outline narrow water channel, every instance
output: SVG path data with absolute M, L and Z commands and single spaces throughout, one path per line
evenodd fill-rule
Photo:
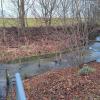
M 68 57 L 70 56 L 67 56 L 72 54 L 72 53 L 70 54 L 64 54 L 61 62 L 57 63 L 55 60 L 55 58 L 42 59 L 39 61 L 37 60 L 38 61 L 34 60 L 36 61 L 30 61 L 22 63 L 10 64 L 0 64 L 0 69 L 4 69 L 8 69 L 8 74 L 9 72 L 10 77 L 13 77 L 17 71 L 18 72 L 21 74 L 22 78 L 26 77 L 27 76 L 31 76 L 39 74 L 55 69 L 61 68 L 70 67 L 71 65 L 68 60 L 69 59 Z M 100 58 L 100 55 L 97 54 L 91 50 L 88 49 L 87 52 L 90 52 L 85 55 L 85 59 L 84 61 L 85 63 L 88 62 L 92 61 L 98 58 L 99 56 Z M 4 84 L 6 84 L 5 77 L 5 72 L 4 72 L 1 70 L 0 71 L 0 85 L 1 89 L 0 90 L 3 90 L 6 85 Z M 40 61 L 40 66 L 39 67 L 39 63 Z M 1 91 L 0 94 L 1 95 L 2 95 Z
M 24 75 L 32 76 L 35 75 L 43 73 L 50 70 L 55 69 L 67 67 L 70 67 L 71 65 L 69 61 L 68 62 L 68 57 L 70 56 L 67 56 L 72 54 L 64 54 L 62 60 L 62 61 L 57 63 L 55 60 L 55 58 L 42 59 L 39 61 L 37 60 L 38 61 L 34 60 L 36 61 L 30 61 L 22 63 L 10 64 L 0 64 L 0 69 L 8 69 L 8 72 L 11 77 L 14 75 L 15 75 L 16 72 L 20 72 L 23 77 L 24 77 Z M 92 51 L 91 50 L 87 51 L 92 53 L 87 54 L 85 57 L 84 63 L 85 62 L 87 62 L 95 60 L 98 56 L 99 58 L 99 55 L 98 55 Z M 0 75 L 2 77 L 4 76 L 4 72 L 2 75 Z M 39 67 L 39 63 L 40 61 L 40 66 Z

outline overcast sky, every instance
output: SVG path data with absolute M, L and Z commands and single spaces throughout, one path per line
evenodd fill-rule
M 17 15 L 17 9 L 11 2 L 11 0 L 3 0 L 3 10 L 4 8 L 5 17 L 16 17 Z M 1 11 L 1 0 L 0 1 L 0 16 L 2 16 L 1 13 L 2 9 Z M 28 17 L 33 17 L 31 15 L 31 11 L 28 15 Z
M 3 5 L 4 9 L 5 17 L 16 17 L 18 13 L 17 12 L 17 8 L 12 4 L 11 0 L 3 0 L 4 1 Z M 38 5 L 37 2 L 35 6 L 37 9 L 38 14 L 42 15 L 41 14 L 41 10 L 40 12 L 41 8 L 40 10 L 40 5 Z M 30 11 L 27 16 L 29 17 L 33 17 L 31 13 L 31 11 Z M 2 18 L 1 12 L 1 8 L 0 11 L 0 15 Z M 0 3 L 0 9 L 1 7 L 1 2 Z M 0 0 L 0 1 L 1 1 L 1 0 Z
M 12 17 L 10 18 L 15 17 L 16 17 L 18 13 L 17 11 L 18 11 L 16 6 L 14 6 L 11 2 L 11 0 L 2 0 L 4 1 L 3 5 L 5 17 Z M 39 14 L 41 15 L 40 11 L 41 13 L 40 9 L 41 10 L 39 5 L 35 5 L 35 7 L 36 7 Z M 31 13 L 31 11 L 30 11 L 27 16 L 29 17 L 33 17 Z M 3 10 L 0 9 L 0 17 L 2 17 L 1 12 Z M 71 15 L 70 10 L 69 8 L 69 14 L 68 12 L 69 16 Z M 1 9 L 1 0 L 0 1 L 0 7 Z M 37 3 L 37 2 L 36 1 L 36 3 Z M 57 16 L 57 15 L 56 14 L 56 16 Z

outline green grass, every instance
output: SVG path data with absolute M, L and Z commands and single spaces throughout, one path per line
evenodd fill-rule
M 0 27 L 3 27 L 3 20 L 5 24 L 5 27 L 16 27 L 18 24 L 18 20 L 15 18 L 3 18 L 5 19 L 1 18 L 0 19 Z M 43 19 L 39 19 L 38 17 L 38 19 L 32 18 L 29 18 L 25 19 L 25 22 L 27 22 L 26 27 L 28 23 L 28 27 L 37 27 L 43 25 L 44 27 L 45 23 Z M 53 18 L 51 22 L 51 25 L 54 26 L 58 26 L 63 24 L 63 19 L 57 18 Z M 71 19 L 73 18 L 67 18 L 66 20 L 66 24 L 68 24 L 68 25 L 72 23 L 72 22 L 76 23 L 78 21 Z
M 17 24 L 17 19 L 11 18 L 6 18 L 4 19 L 0 18 L 0 27 L 3 27 L 3 20 L 6 27 L 17 26 L 18 22 Z
M 86 63 L 84 66 L 83 64 L 83 68 L 79 70 L 78 74 L 81 75 L 87 75 L 96 71 L 96 69 L 92 68 L 92 67 L 87 65 Z

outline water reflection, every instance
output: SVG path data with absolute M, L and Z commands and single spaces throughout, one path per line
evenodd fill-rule
M 67 67 L 71 66 L 71 64 L 68 59 L 69 59 L 70 56 L 68 56 L 72 54 L 64 54 L 61 61 L 59 61 L 55 62 L 55 58 L 45 59 L 41 59 L 40 62 L 40 67 L 37 65 L 39 65 L 39 61 L 38 60 L 36 61 L 27 62 L 14 64 L 0 64 L 0 68 L 4 68 L 6 69 L 7 67 L 8 71 L 8 72 L 11 78 L 14 74 L 15 75 L 16 72 L 20 72 L 22 76 L 26 75 L 30 76 L 43 73 L 50 70 L 54 69 Z M 99 55 L 91 50 L 88 50 L 89 54 L 88 52 L 86 56 L 85 54 L 85 57 L 84 62 L 87 62 L 92 61 L 99 57 Z M 4 72 L 3 75 L 0 76 L 2 77 L 4 76 Z

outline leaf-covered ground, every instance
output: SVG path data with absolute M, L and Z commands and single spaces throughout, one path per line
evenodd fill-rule
M 40 27 L 38 28 L 31 28 L 27 29 L 26 27 L 25 33 L 21 34 L 18 35 L 18 30 L 15 28 L 7 28 L 6 31 L 5 39 L 4 41 L 4 36 L 2 34 L 2 30 L 0 27 L 0 62 L 3 62 L 20 58 L 21 57 L 28 57 L 34 55 L 38 55 L 39 53 L 41 54 L 50 53 L 54 52 L 53 53 L 61 50 L 62 48 L 62 50 L 69 47 L 69 41 L 70 37 L 66 34 L 61 27 L 58 27 L 57 29 L 54 27 L 49 28 L 47 32 L 46 29 L 47 28 Z
M 88 75 L 82 76 L 78 75 L 78 73 L 79 69 L 76 67 L 66 68 L 57 70 L 53 70 L 48 72 L 41 75 L 35 76 L 25 80 L 24 83 L 26 93 L 27 97 L 28 100 L 100 100 L 100 63 L 92 62 L 90 63 L 88 63 L 88 65 L 96 69 L 96 71 Z
M 74 34 L 76 30 L 76 25 L 74 26 L 68 26 L 60 27 L 62 26 L 53 27 L 55 26 L 49 27 L 39 27 L 25 28 L 24 33 L 20 33 L 19 35 L 18 29 L 16 27 L 6 28 L 5 29 L 5 37 L 3 33 L 3 28 L 0 28 L 0 62 L 4 62 L 13 61 L 13 60 L 25 57 L 29 57 L 33 55 L 38 55 L 39 53 L 43 54 L 48 53 L 53 53 L 65 50 L 66 48 L 68 49 L 73 43 L 75 44 L 77 39 L 78 42 L 80 46 L 81 44 L 81 42 L 84 41 L 84 37 L 82 35 L 81 37 L 81 32 L 76 35 L 71 33 L 73 33 L 72 29 L 74 29 Z M 92 28 L 87 29 L 92 31 L 94 29 Z M 96 30 L 100 30 L 100 27 L 99 29 Z M 94 31 L 93 33 L 95 33 Z M 98 33 L 97 31 L 96 33 Z

